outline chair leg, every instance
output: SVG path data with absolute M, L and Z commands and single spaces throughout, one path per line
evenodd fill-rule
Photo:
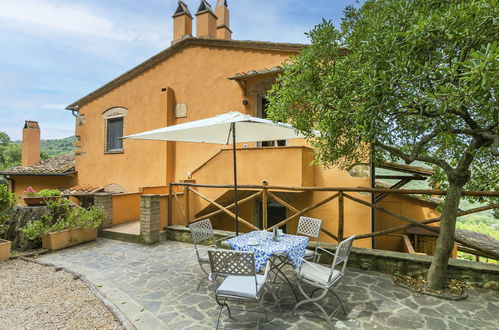
M 332 294 L 336 297 L 339 302 L 345 316 L 347 315 L 345 307 L 342 301 L 336 293 L 332 290 L 330 290 Z
M 262 309 L 265 315 L 267 322 L 269 322 L 268 314 L 267 313 L 265 309 L 264 309 L 260 300 L 258 300 L 258 316 L 257 320 L 256 329 L 259 329 L 259 325 L 261 317 L 261 316 Z
M 200 267 L 202 271 L 206 274 L 206 276 L 202 278 L 199 282 L 197 287 L 197 291 L 199 291 L 201 285 L 205 280 L 209 278 L 209 272 L 207 272 L 203 266 L 203 265 L 200 261 L 199 263 Z
M 282 313 L 282 311 L 279 301 L 275 292 L 273 288 L 273 287 L 270 286 L 269 289 L 277 307 L 278 307 L 279 312 Z
M 312 298 L 313 294 L 318 290 L 316 288 L 309 297 L 308 295 L 307 295 L 300 284 L 298 284 L 298 286 L 301 292 L 306 298 L 306 299 L 296 304 L 293 310 L 293 314 L 295 313 L 296 309 L 302 305 L 309 303 L 311 303 L 321 311 L 329 325 L 332 327 L 333 325 L 331 322 L 331 318 L 334 313 L 334 312 L 330 315 L 326 312 L 324 308 L 317 302 L 321 300 L 327 295 L 327 294 L 329 290 L 325 288 L 321 295 L 315 298 Z

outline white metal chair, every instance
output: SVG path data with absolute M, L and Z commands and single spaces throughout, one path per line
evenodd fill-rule
M 233 236 L 224 237 L 219 239 L 214 239 L 215 237 L 210 219 L 205 219 L 191 224 L 190 223 L 189 227 L 191 231 L 191 235 L 192 239 L 195 249 L 198 261 L 201 268 L 205 275 L 200 281 L 198 285 L 197 290 L 199 291 L 200 286 L 204 280 L 208 278 L 210 270 L 204 267 L 209 267 L 210 261 L 207 252 L 206 252 L 208 248 L 217 248 L 216 244 Z M 201 247 L 200 243 L 212 238 L 213 244 L 206 246 Z
M 259 328 L 260 317 L 262 308 L 268 322 L 268 316 L 262 304 L 262 299 L 266 288 L 270 289 L 271 293 L 279 308 L 277 298 L 271 287 L 266 285 L 270 267 L 268 262 L 265 268 L 263 276 L 256 274 L 255 265 L 255 257 L 253 252 L 227 250 L 219 249 L 210 249 L 208 252 L 212 274 L 210 275 L 212 279 L 216 301 L 220 307 L 216 328 L 218 328 L 222 311 L 224 306 L 226 307 L 230 318 L 232 318 L 229 306 L 227 304 L 227 300 L 238 300 L 243 302 L 252 301 L 258 303 L 258 316 L 256 328 Z M 223 276 L 223 280 L 219 285 L 218 278 Z
M 304 259 L 309 260 L 317 261 L 319 256 L 320 256 L 317 252 L 321 230 L 322 220 L 314 218 L 306 217 L 302 216 L 299 220 L 297 230 L 297 235 L 309 236 L 309 242 L 311 238 L 315 238 L 314 242 L 315 246 L 314 250 L 307 249 L 305 252 Z
M 293 313 L 301 306 L 308 303 L 315 305 L 322 313 L 332 327 L 331 319 L 338 309 L 341 307 L 345 315 L 347 315 L 345 308 L 342 301 L 332 289 L 337 286 L 343 277 L 348 260 L 352 244 L 356 236 L 352 236 L 339 243 L 334 254 L 322 248 L 318 247 L 321 251 L 334 256 L 333 261 L 330 267 L 308 261 L 303 259 L 301 265 L 297 271 L 298 283 L 298 287 L 300 291 L 306 298 L 295 305 Z M 339 302 L 339 306 L 334 309 L 332 313 L 328 314 L 323 307 L 319 303 L 327 294 L 329 291 L 336 297 Z M 307 295 L 302 286 L 305 283 L 315 287 L 310 295 Z M 315 291 L 323 290 L 321 294 L 314 298 Z M 335 268 L 342 263 L 342 267 L 338 270 Z

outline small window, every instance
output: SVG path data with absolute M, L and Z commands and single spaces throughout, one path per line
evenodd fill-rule
M 123 151 L 123 141 L 119 138 L 123 137 L 123 116 L 118 118 L 113 118 L 107 119 L 107 140 L 106 151 Z

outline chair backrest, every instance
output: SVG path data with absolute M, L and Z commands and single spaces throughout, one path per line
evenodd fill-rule
M 196 244 L 202 241 L 212 237 L 214 236 L 214 234 L 212 226 L 210 219 L 205 219 L 200 221 L 193 223 L 189 225 L 191 232 L 192 239 L 194 244 Z
M 301 216 L 298 223 L 297 234 L 300 235 L 304 235 L 310 237 L 316 238 L 316 241 L 318 245 L 321 230 L 322 220 L 308 217 Z
M 348 260 L 352 245 L 355 238 L 355 234 L 339 243 L 336 249 L 335 255 L 333 261 L 329 278 L 331 281 L 331 276 L 333 275 L 333 271 L 336 267 L 338 265 L 342 263 L 343 263 L 342 267 L 340 271 L 341 272 L 341 276 L 343 276 Z
M 256 274 L 254 253 L 253 252 L 216 249 L 209 249 L 208 253 L 210 261 L 211 270 L 214 275 L 229 276 L 255 276 Z

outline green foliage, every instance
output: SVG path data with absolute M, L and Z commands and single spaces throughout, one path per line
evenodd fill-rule
M 60 190 L 54 189 L 44 189 L 39 191 L 34 194 L 34 197 L 55 197 L 62 196 L 62 192 Z
M 69 200 L 63 198 L 53 201 L 47 201 L 47 204 L 49 212 L 41 217 L 42 218 L 28 223 L 25 227 L 21 229 L 30 239 L 35 239 L 40 237 L 49 232 L 54 232 L 76 228 L 93 229 L 97 229 L 103 221 L 105 214 L 101 208 L 95 207 L 87 209 L 72 205 Z
M 0 234 L 7 230 L 7 225 L 5 225 L 6 220 L 8 219 L 11 211 L 16 206 L 17 202 L 15 195 L 9 192 L 7 186 L 3 185 L 0 185 Z
M 434 184 L 447 189 L 448 194 L 442 207 L 441 231 L 432 264 L 428 273 L 428 287 L 434 290 L 442 289 L 462 189 L 479 190 L 499 190 L 499 113 L 497 105 L 497 89 L 499 85 L 499 50 L 497 40 L 497 21 L 499 5 L 496 0 L 410 0 L 367 0 L 361 8 L 347 7 L 340 31 L 329 21 L 325 20 L 308 33 L 312 44 L 284 65 L 284 73 L 270 92 L 268 113 L 271 119 L 289 122 L 306 135 L 316 152 L 317 160 L 326 166 L 337 166 L 344 168 L 370 160 L 374 146 L 374 162 L 403 160 L 407 165 L 417 161 L 433 164 L 436 173 L 432 177 Z
M 499 117 L 496 98 L 498 83 L 497 10 L 497 0 L 457 1 L 429 0 L 401 1 L 397 0 L 370 0 L 358 9 L 351 7 L 346 9 L 341 30 L 337 30 L 330 21 L 324 21 L 308 33 L 312 44 L 286 64 L 284 73 L 270 92 L 269 112 L 272 119 L 290 122 L 309 137 L 320 161 L 326 166 L 337 165 L 344 168 L 369 159 L 370 150 L 361 146 L 375 145 L 377 161 L 403 159 L 407 164 L 417 160 L 433 164 L 437 173 L 435 177 L 444 186 L 450 174 L 463 174 L 464 180 L 469 167 L 471 177 L 466 188 L 493 190 L 498 188 L 499 166 L 497 160 L 499 140 L 498 131 Z M 321 131 L 321 135 L 316 137 L 313 130 Z
M 13 142 L 7 134 L 3 132 L 0 132 L 0 170 L 9 168 L 21 165 L 22 151 L 22 145 L 20 141 Z M 62 139 L 42 140 L 41 141 L 40 149 L 41 148 L 40 156 L 42 160 L 53 157 L 73 153 L 75 148 L 74 145 L 76 141 L 76 137 L 74 136 Z
M 48 158 L 68 154 L 74 153 L 75 147 L 76 137 L 72 136 L 63 139 L 59 139 L 41 140 L 41 152 Z

